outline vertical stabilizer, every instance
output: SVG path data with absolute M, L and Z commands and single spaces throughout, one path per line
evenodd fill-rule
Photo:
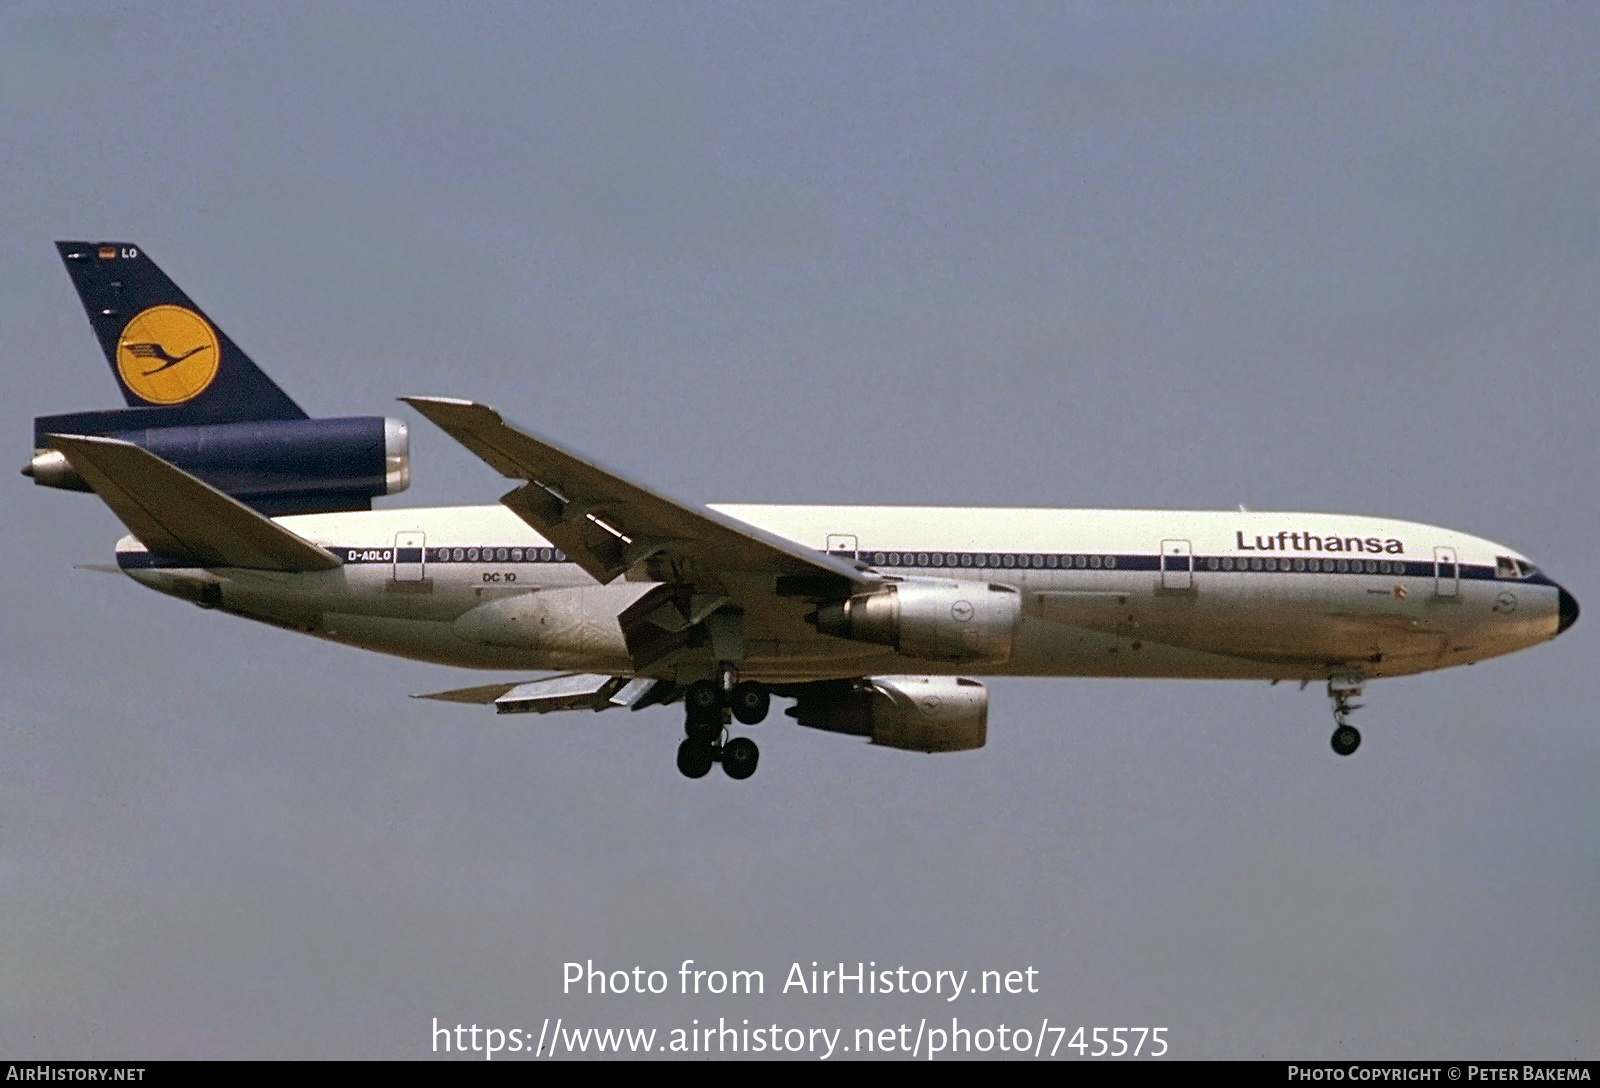
M 306 414 L 150 260 L 140 247 L 125 243 L 60 241 L 56 244 L 127 404 L 132 408 L 157 409 L 163 424 L 306 419 Z

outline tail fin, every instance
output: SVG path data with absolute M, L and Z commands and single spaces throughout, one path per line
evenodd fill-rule
M 308 416 L 135 245 L 61 241 L 56 244 L 129 408 L 145 409 L 165 427 L 179 424 L 304 419 Z
M 371 498 L 404 490 L 410 481 L 407 430 L 403 421 L 378 417 L 311 418 L 255 365 L 138 247 L 124 243 L 57 242 L 57 246 L 129 407 L 39 416 L 34 419 L 34 457 L 22 471 L 39 486 L 84 491 L 98 489 L 92 477 L 77 467 L 102 455 L 79 439 L 76 456 L 69 456 L 52 435 L 108 437 L 149 452 L 154 458 L 267 515 L 371 509 Z

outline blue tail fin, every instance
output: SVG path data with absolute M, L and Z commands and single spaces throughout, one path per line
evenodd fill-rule
M 275 384 L 157 266 L 139 247 L 125 243 L 56 242 L 57 247 L 129 408 L 166 410 L 148 414 L 160 417 L 160 425 L 296 419 L 307 419 L 306 413 Z

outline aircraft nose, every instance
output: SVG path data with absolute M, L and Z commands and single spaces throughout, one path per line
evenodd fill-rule
M 1562 633 L 1575 623 L 1579 614 L 1579 607 L 1574 597 L 1563 588 L 1559 588 L 1559 615 L 1558 634 Z

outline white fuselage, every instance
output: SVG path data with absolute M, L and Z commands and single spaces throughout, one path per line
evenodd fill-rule
M 726 597 L 746 607 L 741 675 L 771 683 L 895 673 L 1318 679 L 1340 671 L 1388 677 L 1468 663 L 1546 641 L 1559 631 L 1559 588 L 1513 550 L 1473 536 L 1415 523 L 1352 516 L 1297 513 L 767 506 L 716 506 L 717 511 L 813 549 L 854 557 L 883 577 L 1005 584 L 1022 593 L 1024 618 L 1009 660 L 982 666 L 909 658 L 886 646 L 820 634 L 808 619 L 817 601 L 775 597 L 772 581 L 726 579 Z M 277 521 L 343 559 L 341 568 L 304 574 L 155 565 L 134 537 L 118 544 L 119 561 L 130 576 L 162 592 L 336 641 L 431 662 L 482 668 L 629 673 L 636 668 L 623 641 L 617 614 L 656 586 L 642 567 L 606 586 L 597 584 L 507 509 L 493 506 L 292 516 Z M 709 648 L 684 648 L 651 671 L 676 679 L 703 675 L 712 664 Z

